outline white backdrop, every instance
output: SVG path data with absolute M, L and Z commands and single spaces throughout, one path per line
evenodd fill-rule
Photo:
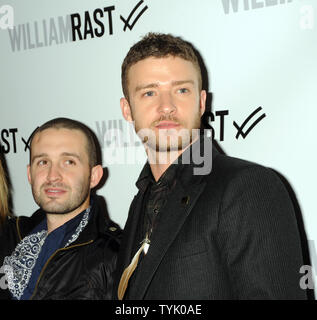
M 121 116 L 119 100 L 122 95 L 120 77 L 121 63 L 130 46 L 150 31 L 173 33 L 191 42 L 200 52 L 209 74 L 209 91 L 213 93 L 212 109 L 214 116 L 213 124 L 216 139 L 227 154 L 260 163 L 276 170 L 285 177 L 294 191 L 302 213 L 313 262 L 317 263 L 314 242 L 317 238 L 315 199 L 317 174 L 315 169 L 316 143 L 314 124 L 317 117 L 317 27 L 315 21 L 317 2 L 313 0 L 202 0 L 195 1 L 171 0 L 52 0 L 0 1 L 0 104 L 0 139 L 12 182 L 14 210 L 16 215 L 31 215 L 36 208 L 26 176 L 28 155 L 23 138 L 26 142 L 35 127 L 55 117 L 65 116 L 82 121 L 94 130 L 103 148 L 104 164 L 109 169 L 109 177 L 104 187 L 97 193 L 105 197 L 111 218 L 123 227 L 127 216 L 129 205 L 136 191 L 135 182 L 145 160 L 142 146 L 136 146 L 137 140 Z M 244 134 L 237 135 L 237 129 L 254 111 L 255 113 L 243 129 Z M 260 117 L 259 121 L 248 133 L 248 129 Z M 122 160 L 124 153 L 129 155 L 129 160 Z M 116 133 L 120 133 L 120 139 L 115 139 Z

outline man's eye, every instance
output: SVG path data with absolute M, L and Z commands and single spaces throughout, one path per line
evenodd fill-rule
M 38 167 L 39 166 L 43 166 L 47 164 L 47 160 L 41 160 L 37 162 Z
M 186 93 L 190 91 L 186 88 L 181 88 L 177 91 L 180 93 Z
M 76 164 L 75 161 L 68 159 L 70 160 L 66 160 L 65 163 L 67 165 L 75 165 Z
M 144 96 L 154 96 L 155 92 L 154 94 L 154 91 L 148 91 L 144 93 Z

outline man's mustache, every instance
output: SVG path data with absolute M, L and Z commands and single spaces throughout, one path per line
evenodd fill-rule
M 153 126 L 157 126 L 160 122 L 165 121 L 169 121 L 177 123 L 175 124 L 180 124 L 180 123 L 177 117 L 176 117 L 172 115 L 161 115 L 159 119 L 158 119 L 153 122 Z
M 44 183 L 42 186 L 42 188 L 57 188 L 68 189 L 68 186 L 62 183 Z

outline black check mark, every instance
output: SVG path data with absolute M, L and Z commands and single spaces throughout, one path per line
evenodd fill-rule
M 252 125 L 244 132 L 243 130 L 246 125 L 258 112 L 262 110 L 262 107 L 260 107 L 258 108 L 248 116 L 241 126 L 240 126 L 234 121 L 233 120 L 233 125 L 235 126 L 238 131 L 236 135 L 236 138 L 237 140 L 240 134 L 245 140 L 245 138 L 250 132 L 262 119 L 266 117 L 266 115 L 265 113 L 261 115 L 258 119 L 254 121 Z
M 37 128 L 32 132 L 27 141 L 22 137 L 21 139 L 24 143 L 25 145 L 24 149 L 25 153 L 29 148 L 30 150 L 29 142 L 30 144 L 31 137 L 32 137 L 34 133 L 39 127 L 35 127 Z
M 127 26 L 130 30 L 132 30 L 135 24 L 142 15 L 148 8 L 148 6 L 145 6 L 137 16 L 131 24 L 129 22 L 135 12 L 144 1 L 142 0 L 138 2 L 138 3 L 131 12 L 127 19 L 123 18 L 120 14 L 120 19 L 124 22 L 124 26 L 123 30 L 126 31 Z

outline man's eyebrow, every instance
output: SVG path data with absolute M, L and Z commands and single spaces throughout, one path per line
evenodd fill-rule
M 77 158 L 80 161 L 82 161 L 81 157 L 78 154 L 74 153 L 66 152 L 64 152 L 60 155 L 64 156 L 68 156 Z M 31 163 L 33 163 L 36 159 L 44 157 L 48 157 L 48 154 L 46 153 L 43 153 L 39 154 L 32 156 Z
M 75 153 L 64 152 L 60 155 L 64 156 L 68 156 L 77 158 L 79 161 L 82 161 L 81 157 L 77 154 Z
M 174 86 L 182 85 L 185 84 L 189 83 L 194 85 L 196 83 L 192 80 L 181 80 L 177 81 L 173 81 L 172 84 Z
M 135 92 L 145 89 L 156 88 L 160 86 L 160 84 L 158 83 L 149 83 L 151 84 L 143 85 L 138 85 L 135 90 Z M 192 80 L 179 80 L 177 81 L 172 81 L 172 86 L 182 85 L 188 83 L 193 84 L 194 86 L 195 82 Z
M 32 156 L 31 161 L 32 164 L 37 158 L 47 157 L 48 155 L 45 153 L 40 153 L 42 154 L 39 154 Z
M 143 85 L 139 85 L 135 88 L 135 92 L 137 92 L 144 89 L 155 88 L 159 87 L 159 84 L 157 83 L 149 83 L 151 84 Z

